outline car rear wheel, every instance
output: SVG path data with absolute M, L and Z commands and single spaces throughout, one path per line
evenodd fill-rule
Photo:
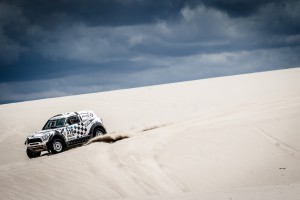
M 51 142 L 50 147 L 51 152 L 55 154 L 58 153 L 62 152 L 64 148 L 63 143 L 61 139 L 55 138 L 57 139 L 53 139 Z
M 27 148 L 26 152 L 28 157 L 31 159 L 32 158 L 39 157 L 41 154 L 41 152 L 35 152 L 33 151 L 28 148 Z
M 102 135 L 106 134 L 104 133 L 103 132 L 101 129 L 102 128 L 96 127 L 94 131 L 94 135 L 93 133 L 94 137 L 96 137 Z

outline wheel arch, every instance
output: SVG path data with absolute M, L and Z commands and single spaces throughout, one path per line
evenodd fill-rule
M 89 135 L 91 135 L 93 138 L 94 134 L 94 130 L 97 128 L 100 128 L 103 133 L 106 134 L 107 132 L 104 126 L 99 122 L 95 122 L 97 123 L 93 124 L 90 130 Z
M 63 145 L 66 149 L 68 146 L 66 142 L 65 138 L 62 134 L 57 131 L 54 131 L 56 132 L 52 135 L 50 137 L 47 143 L 47 147 L 49 150 L 49 145 L 51 144 L 52 140 L 57 139 L 57 138 L 61 140 L 63 144 Z

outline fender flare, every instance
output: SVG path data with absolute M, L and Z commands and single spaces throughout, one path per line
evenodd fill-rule
M 50 137 L 47 143 L 46 144 L 46 145 L 49 150 L 49 145 L 50 145 L 53 139 L 54 138 L 58 138 L 62 140 L 64 146 L 67 147 L 69 146 L 67 145 L 65 136 L 58 131 L 54 131 L 56 132 L 52 135 Z
M 104 125 L 99 122 L 96 122 L 95 125 L 94 123 L 90 129 L 89 135 L 93 137 L 93 135 L 95 128 L 99 127 L 101 130 L 101 132 L 102 130 L 105 135 L 107 132 L 104 126 L 102 126 Z

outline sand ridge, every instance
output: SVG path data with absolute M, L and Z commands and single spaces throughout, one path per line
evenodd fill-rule
M 194 81 L 147 87 L 42 100 L 4 105 L 0 105 L 0 189 L 1 199 L 132 199 L 289 199 L 294 200 L 300 196 L 300 139 L 298 130 L 300 130 L 300 68 L 290 69 Z M 95 111 L 102 118 L 109 133 L 94 140 L 99 141 L 55 155 L 47 155 L 31 160 L 26 157 L 24 142 L 27 135 L 41 128 L 48 118 L 57 113 L 87 109 Z

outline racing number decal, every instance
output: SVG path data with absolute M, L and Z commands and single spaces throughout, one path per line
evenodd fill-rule
M 67 128 L 67 136 L 69 139 L 73 139 L 83 137 L 87 135 L 87 128 L 83 123 L 79 123 L 79 124 L 74 125 Z
M 68 139 L 72 139 L 75 138 L 76 134 L 73 128 L 74 127 L 67 127 L 67 135 Z

